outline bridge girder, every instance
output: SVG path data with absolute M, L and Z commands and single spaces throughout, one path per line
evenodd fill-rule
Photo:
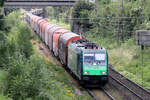
M 73 6 L 74 4 L 77 0 L 7 0 L 4 5 L 5 8 L 45 8 L 47 6 Z

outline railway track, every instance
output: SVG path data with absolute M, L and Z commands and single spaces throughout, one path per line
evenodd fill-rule
M 91 90 L 87 89 L 86 90 L 88 93 L 93 99 L 94 100 L 100 100 Z
M 113 96 L 108 92 L 104 89 L 102 88 L 98 89 L 86 89 L 86 90 L 91 97 L 95 100 L 115 100 Z
M 108 96 L 110 100 L 115 100 L 115 99 L 108 91 L 103 88 L 102 89 L 107 96 Z
M 118 72 L 113 69 L 111 65 L 109 65 L 109 84 L 110 84 L 117 88 L 120 93 L 123 94 L 123 100 L 150 100 L 150 92 L 137 84 L 133 82 L 127 78 L 122 75 Z

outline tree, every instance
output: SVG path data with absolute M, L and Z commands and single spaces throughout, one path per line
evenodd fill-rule
M 111 0 L 98 0 L 98 1 L 100 4 L 107 4 L 111 2 Z M 114 0 L 115 1 L 115 0 Z M 117 1 L 117 0 L 116 0 Z
M 5 1 L 6 0 L 1 0 L 0 3 L 0 7 L 2 7 Z
M 72 19 L 71 23 L 72 21 L 71 25 L 72 23 L 71 29 L 72 31 L 78 33 L 88 31 L 88 29 L 92 26 L 89 22 L 89 17 L 90 11 L 94 10 L 94 4 L 89 2 L 90 1 L 84 0 L 79 0 L 74 6 L 72 12 Z
M 2 19 L 4 18 L 3 14 L 1 14 L 1 10 L 3 10 L 1 8 L 3 5 L 5 1 L 6 0 L 1 0 L 0 3 L 0 22 L 1 24 L 0 25 L 0 29 L 1 31 L 4 27 L 3 28 L 4 22 L 3 20 L 1 20 Z

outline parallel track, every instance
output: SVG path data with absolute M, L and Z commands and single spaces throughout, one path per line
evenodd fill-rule
M 137 84 L 133 82 L 127 78 L 122 75 L 118 72 L 113 69 L 111 65 L 109 65 L 109 78 L 110 84 L 111 84 L 117 88 L 124 96 L 124 100 L 150 100 L 150 92 Z
M 115 100 L 113 96 L 104 89 L 102 88 L 98 89 L 86 89 L 86 90 L 91 97 L 95 100 L 106 100 L 107 97 L 107 100 Z M 94 93 L 98 90 L 99 95 L 102 91 L 105 96 L 105 98 L 100 97 L 102 98 L 100 98 L 97 94 Z

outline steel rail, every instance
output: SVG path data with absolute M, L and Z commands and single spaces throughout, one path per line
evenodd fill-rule
M 95 100 L 100 100 L 91 90 L 87 89 L 85 89 L 90 96 Z
M 149 100 L 150 98 L 150 92 L 142 87 L 135 83 L 129 79 L 125 77 L 118 72 L 114 70 L 111 66 L 110 64 L 109 67 L 110 65 L 109 70 L 109 77 L 116 81 L 121 85 L 123 86 L 131 92 L 138 97 L 143 100 Z
M 130 91 L 128 92 L 130 92 L 135 96 L 138 98 L 140 99 L 138 100 L 143 100 L 143 98 L 137 94 L 129 88 L 124 84 L 120 82 L 120 81 L 115 78 L 111 76 L 108 77 L 111 78 L 116 81 L 116 82 L 120 84 L 120 88 L 122 86 L 126 89 Z
M 111 99 L 109 100 L 115 100 L 115 98 L 107 91 L 103 88 L 101 88 L 106 95 Z

